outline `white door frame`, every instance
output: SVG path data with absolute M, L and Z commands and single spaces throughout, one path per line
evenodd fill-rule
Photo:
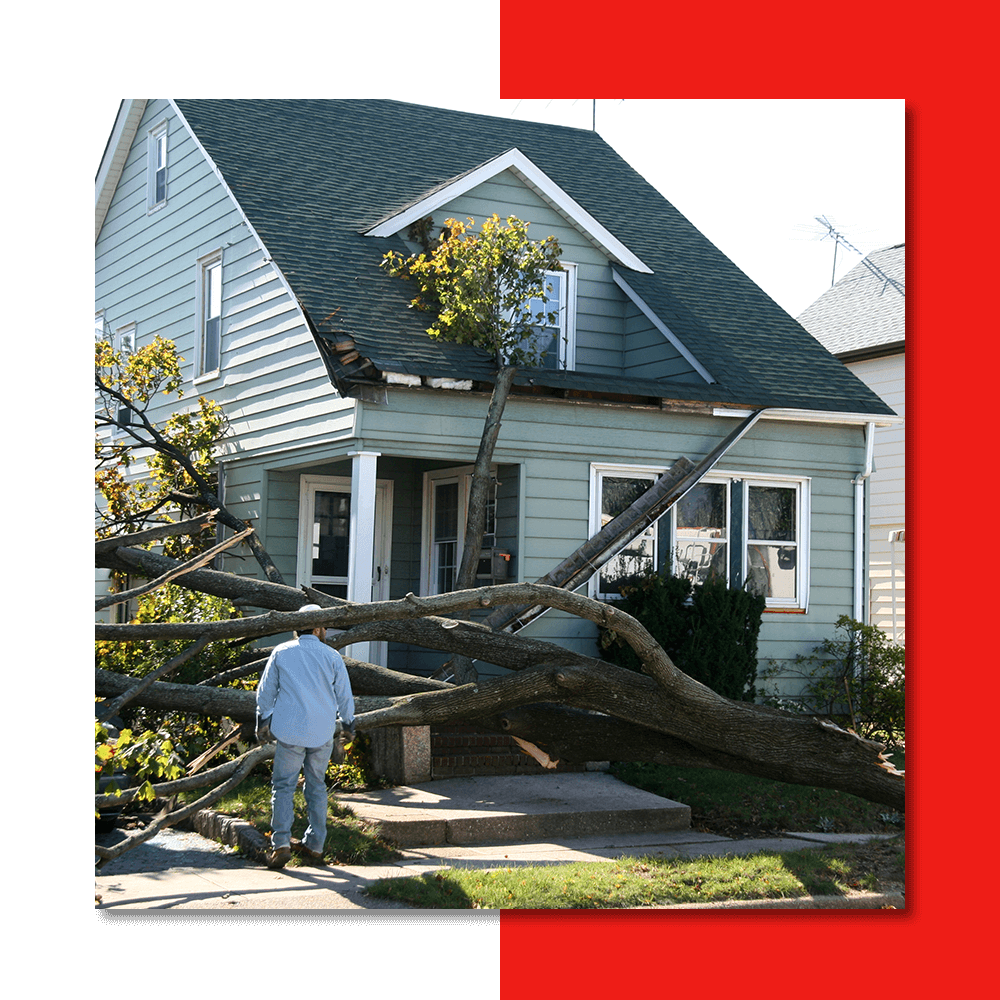
M 360 526 L 359 535 L 373 538 L 373 549 L 370 559 L 355 559 L 356 553 L 350 552 L 348 577 L 345 582 L 349 599 L 365 602 L 388 600 L 389 590 L 392 490 L 392 480 L 377 480 L 374 485 L 374 504 L 367 509 L 358 510 L 357 492 L 352 493 L 352 478 L 304 474 L 300 478 L 296 583 L 297 587 L 312 586 L 312 536 L 309 527 L 312 523 L 316 491 L 352 494 L 352 521 Z M 387 642 L 356 643 L 348 648 L 353 657 L 386 666 Z M 369 567 L 370 591 L 357 579 L 357 565 Z

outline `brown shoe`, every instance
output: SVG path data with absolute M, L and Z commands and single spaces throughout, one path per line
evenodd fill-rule
M 272 849 L 266 856 L 266 866 L 273 869 L 279 869 L 283 867 L 291 857 L 291 851 L 290 847 L 285 846 Z
M 316 852 L 311 849 L 301 841 L 292 837 L 291 844 L 291 850 L 308 860 L 318 863 L 323 863 L 324 856 L 323 852 Z

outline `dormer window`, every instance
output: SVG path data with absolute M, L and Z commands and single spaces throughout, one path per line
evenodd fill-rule
M 545 271 L 548 294 L 544 299 L 538 298 L 529 300 L 529 310 L 533 315 L 545 314 L 545 320 L 524 343 L 530 342 L 537 351 L 545 353 L 536 367 L 552 370 L 571 370 L 575 368 L 576 292 L 576 264 L 564 264 L 565 271 Z M 553 323 L 548 321 L 548 314 L 556 313 Z
M 167 168 L 168 162 L 167 123 L 163 122 L 148 132 L 147 151 L 147 173 L 148 207 L 150 211 L 157 209 L 166 204 L 167 196 Z

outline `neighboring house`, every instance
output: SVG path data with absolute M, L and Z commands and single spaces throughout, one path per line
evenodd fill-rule
M 870 254 L 830 288 L 798 317 L 800 323 L 903 418 L 905 414 L 905 244 L 899 244 Z M 902 421 L 877 432 L 874 448 L 874 470 L 870 479 L 869 565 L 870 589 L 865 618 L 902 643 L 905 632 L 905 435 Z
M 703 576 L 713 568 L 737 585 L 749 580 L 768 595 L 760 643 L 761 659 L 788 660 L 825 638 L 866 587 L 862 525 L 867 515 L 866 447 L 875 426 L 895 425 L 893 410 L 802 329 L 594 132 L 375 100 L 175 100 L 124 101 L 96 181 L 96 308 L 104 335 L 143 343 L 156 334 L 175 340 L 185 361 L 189 391 L 221 402 L 231 425 L 219 457 L 225 502 L 254 524 L 286 580 L 359 601 L 447 591 L 458 563 L 467 492 L 494 375 L 492 360 L 478 349 L 430 340 L 426 316 L 408 308 L 411 289 L 379 268 L 384 252 L 415 249 L 408 230 L 418 220 L 518 215 L 539 239 L 554 233 L 565 252 L 554 350 L 542 366 L 519 373 L 497 443 L 494 513 L 481 580 L 538 580 L 682 455 L 698 463 L 754 409 L 766 412 L 683 500 L 589 583 L 592 595 L 613 596 L 616 564 L 671 566 Z M 527 626 L 527 633 L 594 654 L 593 626 L 550 611 Z M 443 655 L 396 644 L 353 648 L 353 655 L 423 674 L 439 668 Z M 226 569 L 254 574 L 254 560 L 227 557 Z

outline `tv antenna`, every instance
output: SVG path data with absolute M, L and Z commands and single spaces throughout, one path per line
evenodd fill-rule
M 835 221 L 830 219 L 826 216 L 816 216 L 814 220 L 824 228 L 819 233 L 821 239 L 832 239 L 834 243 L 834 254 L 833 269 L 831 277 L 831 288 L 835 283 L 837 251 L 838 246 L 842 246 L 862 257 L 862 262 L 867 269 L 884 283 L 884 287 L 890 286 L 905 298 L 905 286 L 887 274 L 866 256 L 864 252 L 853 245 L 836 227 Z M 815 234 L 818 230 L 812 230 Z
M 833 267 L 831 277 L 831 288 L 835 282 L 837 251 L 838 246 L 842 245 L 846 248 L 864 257 L 864 254 L 850 243 L 843 234 L 836 229 L 834 223 L 829 220 L 826 216 L 817 216 L 814 220 L 827 230 L 821 234 L 821 239 L 833 238 L 834 244 Z

